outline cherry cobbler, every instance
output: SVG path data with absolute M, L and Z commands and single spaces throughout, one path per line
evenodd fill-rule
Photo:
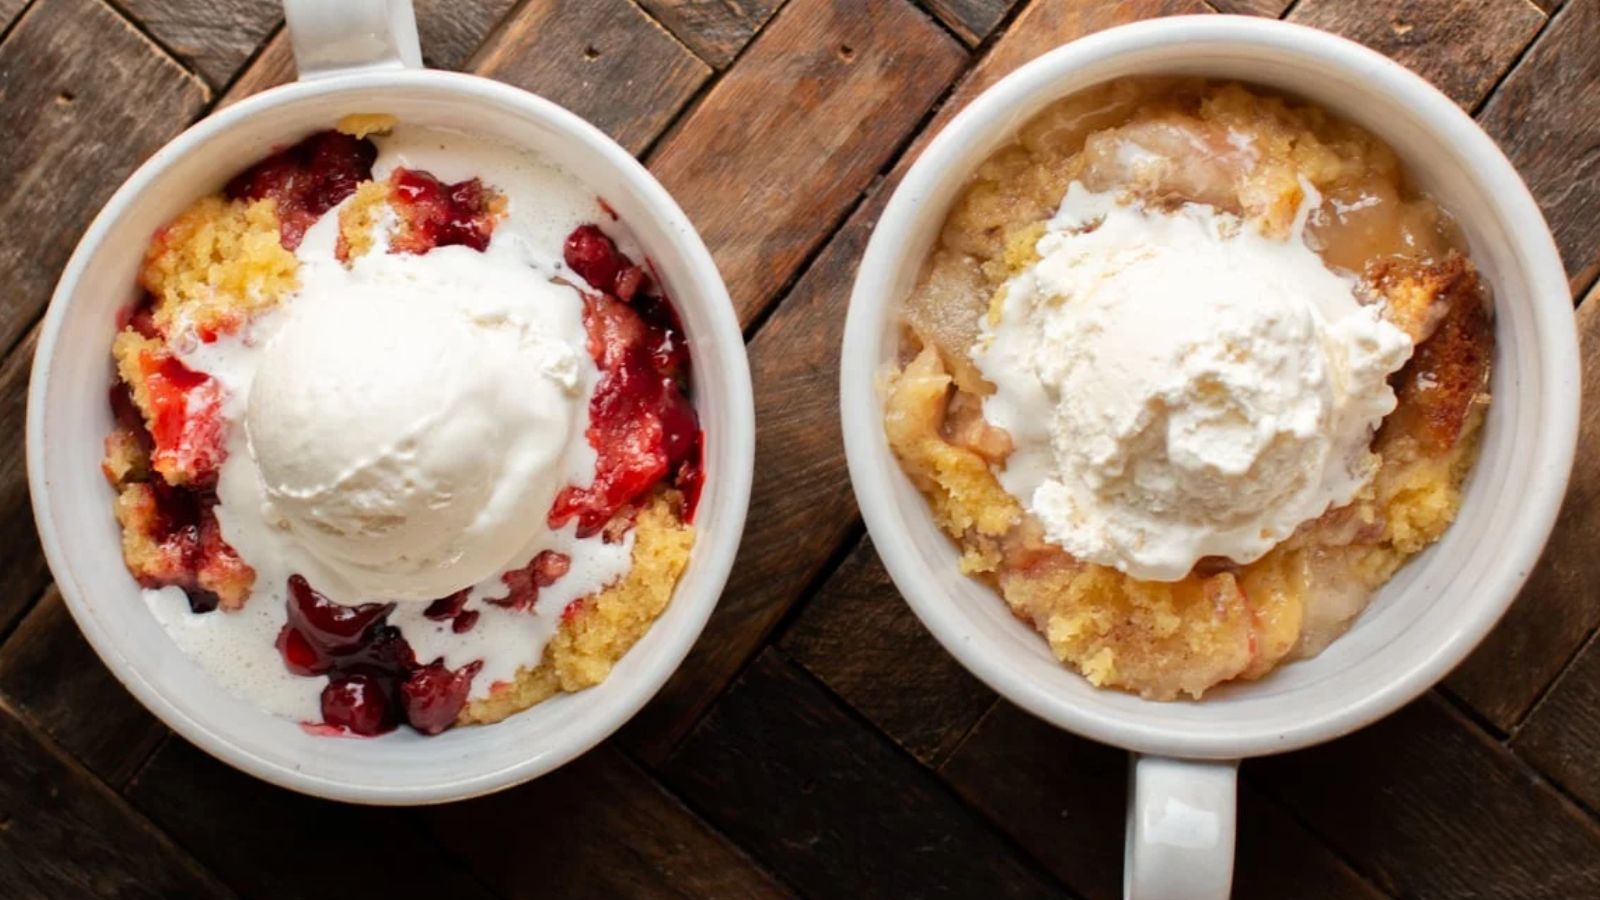
M 402 127 L 389 116 L 360 114 L 273 152 L 188 208 L 153 236 L 139 274 L 140 301 L 127 311 L 111 344 L 116 374 L 103 470 L 112 487 L 126 565 L 174 639 L 227 687 L 320 733 L 376 735 L 403 724 L 428 735 L 462 724 L 493 723 L 552 696 L 598 684 L 663 611 L 688 560 L 701 484 L 701 428 L 690 396 L 691 360 L 678 317 L 644 257 L 618 247 L 627 237 L 610 208 L 548 162 L 457 134 Z

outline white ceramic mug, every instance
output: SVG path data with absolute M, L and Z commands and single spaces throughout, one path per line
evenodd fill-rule
M 948 651 L 1001 695 L 1056 726 L 1133 751 L 1124 892 L 1134 898 L 1224 898 L 1231 882 L 1238 759 L 1304 747 L 1361 728 L 1421 694 L 1461 661 L 1497 621 L 1536 562 L 1564 493 L 1576 441 L 1579 369 L 1569 287 L 1549 230 L 1529 192 L 1498 148 L 1457 105 L 1414 74 L 1375 52 L 1326 33 L 1273 21 L 1227 15 L 1159 19 L 1099 33 L 1055 50 L 1016 71 L 973 101 L 928 145 L 887 204 L 864 255 L 852 296 L 842 353 L 841 416 L 853 486 L 875 546 L 907 602 Z M 1151 74 L 1199 75 L 1258 83 L 1309 99 L 1369 129 L 1397 150 L 1415 182 L 1455 215 L 1494 295 L 1497 342 L 1482 455 L 1467 485 L 1459 518 L 1439 543 L 1404 566 L 1347 633 L 1316 658 L 1285 665 L 1260 681 L 1222 686 L 1201 702 L 1150 702 L 1122 692 L 1096 689 L 1056 660 L 1044 642 L 985 585 L 959 574 L 956 553 L 886 446 L 877 378 L 897 356 L 897 304 L 912 288 L 955 196 L 974 168 L 1050 102 L 1110 78 Z
M 34 509 L 46 555 L 69 609 L 105 663 L 136 697 L 184 738 L 249 773 L 296 790 L 342 800 L 390 804 L 436 802 L 486 793 L 535 777 L 585 751 L 620 726 L 654 694 L 686 655 L 714 606 L 735 556 L 748 501 L 754 449 L 751 390 L 741 331 L 715 264 L 686 217 L 657 181 L 627 152 L 589 124 L 544 99 L 484 78 L 421 69 L 410 0 L 293 0 L 286 4 L 290 35 L 304 78 L 233 105 L 181 134 L 135 172 L 93 221 L 68 264 L 46 315 L 33 367 L 27 422 L 27 461 Z M 111 492 L 98 472 L 103 438 L 113 425 L 105 394 L 112 381 L 110 347 L 119 309 L 135 302 L 137 271 L 151 235 L 180 211 L 265 153 L 354 112 L 390 112 L 406 122 L 458 129 L 542 154 L 594 189 L 619 214 L 619 223 L 651 260 L 681 316 L 695 359 L 695 401 L 705 432 L 706 481 L 691 560 L 666 611 L 602 684 L 580 693 L 560 695 L 494 726 L 454 729 L 434 738 L 403 731 L 368 740 L 317 737 L 228 693 L 174 645 L 148 609 L 121 559 Z

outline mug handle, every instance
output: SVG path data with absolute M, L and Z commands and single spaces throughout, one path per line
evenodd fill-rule
M 1230 893 L 1234 857 L 1238 760 L 1208 761 L 1133 754 L 1131 758 L 1124 866 L 1124 897 L 1128 900 L 1158 900 L 1181 897 L 1187 900 L 1226 900 Z
M 300 81 L 361 71 L 422 67 L 420 48 L 411 0 L 283 0 L 287 28 Z

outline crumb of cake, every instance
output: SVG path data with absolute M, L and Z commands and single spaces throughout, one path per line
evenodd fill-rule
M 118 492 L 113 511 L 122 529 L 122 549 L 126 566 L 145 587 L 181 586 L 197 611 L 240 608 L 248 597 L 256 576 L 253 569 L 241 560 L 222 539 L 213 511 L 194 497 L 175 496 L 164 509 L 159 486 L 147 483 L 129 483 Z
M 207 341 L 234 331 L 255 314 L 273 306 L 298 286 L 298 262 L 292 253 L 281 245 L 275 200 L 231 201 L 214 194 L 195 203 L 159 232 L 148 249 L 140 275 L 141 284 L 156 298 L 154 321 L 162 333 L 175 336 L 191 331 Z
M 351 113 L 341 118 L 336 125 L 336 130 L 357 138 L 365 138 L 371 135 L 384 135 L 390 133 L 398 123 L 398 119 L 391 114 L 377 113 Z
M 663 490 L 638 514 L 631 568 L 620 581 L 592 596 L 575 601 L 547 648 L 539 666 L 519 671 L 515 681 L 467 704 L 457 724 L 487 724 L 499 721 L 559 693 L 577 691 L 598 684 L 608 676 L 613 666 L 642 636 L 667 605 L 677 581 L 688 561 L 694 535 L 692 526 L 683 523 L 676 512 L 682 500 L 671 490 Z
M 885 424 L 890 444 L 912 478 L 931 499 L 939 525 L 955 535 L 970 531 L 992 536 L 1003 534 L 1020 520 L 1022 513 L 1017 501 L 1004 491 L 989 469 L 987 462 L 975 452 L 949 443 L 940 432 L 951 382 L 934 350 L 928 346 L 892 380 L 886 406 Z
M 107 435 L 105 442 L 105 452 L 102 462 L 102 470 L 108 481 L 114 488 L 130 482 L 145 480 L 149 474 L 149 461 L 148 456 L 137 434 L 129 429 L 117 428 Z
M 128 385 L 132 402 L 141 414 L 154 443 L 150 464 L 169 484 L 178 485 L 205 482 L 214 476 L 225 455 L 220 415 L 221 389 L 214 379 L 186 368 L 160 339 L 146 337 L 129 328 L 119 333 L 113 342 L 113 355 L 120 379 Z
M 359 186 L 354 194 L 339 211 L 339 236 L 336 244 L 335 255 L 339 260 L 347 262 L 366 255 L 376 243 L 376 231 L 388 211 L 392 189 L 388 181 L 366 181 Z

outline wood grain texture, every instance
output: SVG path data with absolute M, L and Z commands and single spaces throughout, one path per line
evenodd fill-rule
M 1512 731 L 1600 622 L 1600 557 L 1595 552 L 1596 535 L 1600 533 L 1600 459 L 1589 448 L 1600 446 L 1600 291 L 1598 287 L 1578 309 L 1577 322 L 1583 366 L 1579 450 L 1561 512 L 1542 556 L 1521 593 L 1495 630 L 1448 680 L 1448 688 L 1504 732 Z
M 0 221 L 11 223 L 0 243 L 0 282 L 6 285 L 7 301 L 0 305 L 0 350 L 10 349 L 44 308 L 60 270 L 87 223 L 118 184 L 140 161 L 193 121 L 210 97 L 204 84 L 98 0 L 53 0 L 32 5 L 0 47 L 0 133 L 6 140 L 5 165 L 0 167 Z M 25 229 L 20 223 L 45 223 L 50 227 Z
M 59 750 L 39 741 L 10 711 L 0 707 L 0 757 L 5 760 L 4 777 L 0 779 L 0 896 L 11 898 L 146 898 L 150 900 L 233 897 L 233 893 L 118 797 Z
M 715 897 L 770 898 L 793 896 L 731 844 L 712 830 L 613 747 L 602 746 L 556 772 L 521 787 L 488 797 L 429 809 L 425 814 L 433 840 L 469 865 L 502 898 L 668 898 L 690 899 Z M 497 828 L 483 828 L 485 822 L 501 823 Z
M 942 21 L 970 45 L 976 45 L 986 38 L 1000 23 L 1009 11 L 1018 4 L 1019 0 L 924 0 L 925 5 Z
M 1518 733 L 1511 746 L 1543 773 L 1561 785 L 1593 810 L 1600 809 L 1600 701 L 1600 641 L 1592 639 L 1573 664 L 1561 676 Z
M 1234 14 L 1254 15 L 1275 18 L 1280 17 L 1292 4 L 1293 0 L 1209 0 L 1210 4 L 1219 12 Z
M 296 67 L 287 32 L 281 29 L 271 37 L 258 55 L 228 88 L 216 105 L 216 109 L 224 108 L 246 97 L 275 86 L 288 83 L 296 79 Z
M 793 0 L 780 11 L 738 62 L 668 136 L 650 158 L 650 168 L 683 206 L 716 258 L 742 322 L 748 323 L 764 309 L 838 223 L 942 91 L 955 78 L 966 56 L 963 48 L 905 0 L 860 3 L 853 0 Z
M 924 763 L 937 767 L 995 700 L 995 695 L 951 657 L 913 614 L 890 579 L 869 540 L 864 539 L 806 603 L 778 643 L 785 653 L 825 683 L 833 692 Z
M 1063 897 L 1066 892 L 1018 860 L 992 828 L 961 805 L 929 772 L 847 714 L 830 697 L 770 649 L 760 657 L 665 766 L 661 776 L 723 830 L 801 892 L 813 896 L 838 896 L 845 885 L 855 897 Z
M 1355 5 L 1341 0 L 1300 0 L 1287 17 L 1290 21 L 1326 30 L 1373 47 L 1422 75 L 1467 109 L 1475 109 L 1546 21 L 1542 12 L 1526 0 L 1380 0 Z
M 1120 898 L 1128 763 L 1127 753 L 1062 732 L 1001 700 L 941 768 L 941 774 L 973 805 L 986 813 L 1045 866 L 1086 898 Z M 1281 810 L 1247 785 L 1241 787 L 1235 889 L 1236 898 L 1328 898 L 1375 898 L 1381 896 Z
M 1121 24 L 1161 16 L 1206 13 L 1212 10 L 1201 0 L 1125 0 L 1115 3 L 1106 3 L 1099 0 L 1034 0 L 1022 10 L 941 108 L 939 116 L 923 133 L 923 142 L 981 92 L 1023 64 L 1074 39 Z
M 927 138 L 985 87 L 1038 54 L 1073 37 L 1117 24 L 1121 19 L 1204 8 L 1195 0 L 1141 0 L 1110 10 L 1089 0 L 1040 0 L 1025 10 L 951 95 L 898 164 L 836 234 L 749 345 L 757 420 L 757 461 L 750 508 L 760 512 L 748 518 L 734 571 L 702 638 L 667 685 L 624 732 L 631 747 L 652 765 L 659 762 L 761 643 L 769 631 L 815 579 L 859 521 L 844 462 L 837 406 L 838 353 L 851 281 L 878 213 Z
M 1383 889 L 1406 897 L 1590 897 L 1600 895 L 1600 829 L 1520 762 L 1433 693 L 1394 715 L 1353 735 L 1316 748 L 1251 763 L 1251 771 L 1261 785 Z
M 537 93 L 585 117 L 635 154 L 643 150 L 662 131 L 711 74 L 710 68 L 628 0 L 532 0 L 520 9 L 473 60 L 473 71 Z
M 29 5 L 30 0 L 0 0 L 0 36 L 4 35 L 17 16 Z
M 718 69 L 725 69 L 786 0 L 637 0 L 702 59 Z
M 346 900 L 353 897 L 420 897 L 468 900 L 493 900 L 494 895 L 422 833 L 414 809 L 365 807 L 329 802 L 293 793 L 244 775 L 173 735 L 162 745 L 126 791 L 131 802 L 213 871 L 245 895 L 280 900 Z
M 1600 3 L 1589 0 L 1570 2 L 1558 12 L 1516 69 L 1508 76 L 1478 116 L 1480 123 L 1501 145 L 1539 201 L 1564 258 L 1574 292 L 1585 289 L 1600 273 L 1600 51 Z
M 38 332 L 36 325 L 0 364 L 0 583 L 6 586 L 0 594 L 0 632 L 8 628 L 41 594 L 50 579 L 31 514 L 24 449 L 27 383 Z
M 215 88 L 227 84 L 256 48 L 272 31 L 283 15 L 278 4 L 247 0 L 120 0 L 120 6 L 168 50 L 199 73 Z
M 450 69 L 462 69 L 487 37 L 516 5 L 518 0 L 414 0 L 420 40 L 425 64 L 431 67 Z M 597 1 L 594 6 L 605 6 Z
M 113 788 L 123 786 L 167 733 L 167 729 L 140 705 L 105 667 L 80 632 L 57 591 L 52 587 L 0 649 L 0 693 L 5 701 Z

